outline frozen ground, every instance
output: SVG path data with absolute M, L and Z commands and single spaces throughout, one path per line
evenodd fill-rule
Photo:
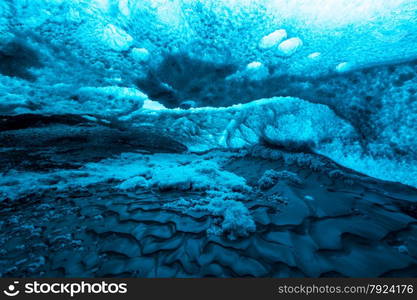
M 150 277 L 251 276 L 417 276 L 416 254 L 417 152 L 417 5 L 413 0 L 308 0 L 235 0 L 231 1 L 167 0 L 142 1 L 130 0 L 13 0 L 0 2 L 0 239 L 1 243 L 0 272 L 2 276 L 142 276 Z
M 407 186 L 381 181 L 352 172 L 322 157 L 307 153 L 292 153 L 259 145 L 237 152 L 213 150 L 203 154 L 190 154 L 170 136 L 161 136 L 159 132 L 135 130 L 129 133 L 103 126 L 90 126 L 79 124 L 63 125 L 57 131 L 57 122 L 47 125 L 38 121 L 37 134 L 48 138 L 40 143 L 37 139 L 31 143 L 29 136 L 34 136 L 34 126 L 24 129 L 1 131 L 1 141 L 9 141 L 1 156 L 2 187 L 0 215 L 2 250 L 0 264 L 3 276 L 72 276 L 195 277 L 209 276 L 222 277 L 270 276 L 277 277 L 359 276 L 415 276 L 417 269 L 416 209 L 417 191 Z M 146 137 L 139 143 L 136 135 L 146 132 Z

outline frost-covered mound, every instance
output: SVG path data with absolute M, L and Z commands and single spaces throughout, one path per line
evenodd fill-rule
M 360 133 L 348 121 L 341 118 L 327 106 L 319 104 L 314 104 L 297 98 L 271 98 L 225 108 L 200 108 L 188 110 L 175 109 L 151 110 L 145 110 L 127 117 L 133 126 L 144 126 L 150 123 L 164 131 L 173 134 L 192 151 L 205 151 L 218 148 L 239 149 L 261 144 L 297 152 L 312 152 L 326 156 L 345 166 L 374 177 L 385 180 L 395 181 L 410 185 L 417 186 L 416 177 L 417 173 L 415 152 L 403 153 L 397 153 L 387 147 L 384 138 L 375 141 L 373 145 L 367 147 L 363 144 L 364 140 Z M 413 125 L 410 130 L 416 130 Z
M 172 192 L 195 193 L 195 199 L 181 199 L 165 204 L 164 208 L 185 213 L 201 212 L 218 218 L 218 224 L 211 227 L 208 233 L 218 235 L 225 233 L 231 238 L 238 236 L 245 236 L 256 229 L 253 219 L 243 201 L 248 199 L 252 189 L 246 182 L 244 178 L 225 170 L 222 165 L 236 155 L 231 154 L 205 155 L 160 154 L 146 155 L 131 153 L 125 153 L 115 158 L 102 160 L 96 163 L 88 163 L 83 167 L 77 170 L 54 170 L 50 172 L 17 171 L 15 170 L 3 175 L 0 180 L 0 201 L 21 199 L 30 195 L 41 194 L 51 189 L 62 194 L 70 191 L 91 188 L 98 185 L 109 184 L 109 189 L 114 192 L 141 193 L 145 191 L 165 192 Z M 203 198 L 197 193 L 204 193 Z
M 114 188 L 118 190 L 133 191 L 143 188 L 164 191 L 174 190 L 181 191 L 207 191 L 230 192 L 241 192 L 250 191 L 243 178 L 239 177 L 234 174 L 221 170 L 221 162 L 226 158 L 222 157 L 217 158 L 210 156 L 202 157 L 195 155 L 163 154 L 147 155 L 126 153 L 114 159 L 106 159 L 96 163 L 89 163 L 77 170 L 63 170 L 44 173 L 12 171 L 1 178 L 1 185 L 5 187 L 1 192 L 4 199 L 15 199 L 32 193 L 54 188 L 60 191 L 73 188 L 80 188 L 99 183 L 114 182 Z

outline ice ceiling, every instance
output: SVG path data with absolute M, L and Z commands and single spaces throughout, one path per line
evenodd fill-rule
M 263 142 L 297 151 L 304 149 L 326 156 L 343 165 L 375 177 L 417 186 L 417 158 L 415 137 L 417 120 L 415 66 L 411 61 L 417 58 L 417 2 L 412 0 L 282 0 L 268 1 L 232 0 L 228 1 L 178 0 L 137 1 L 131 0 L 20 0 L 3 0 L 0 5 L 0 111 L 1 115 L 36 114 L 77 114 L 93 120 L 124 122 L 133 127 L 149 125 L 174 134 L 192 151 L 204 151 L 216 148 L 239 149 Z

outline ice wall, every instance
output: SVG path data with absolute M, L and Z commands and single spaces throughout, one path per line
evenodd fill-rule
M 241 64 L 246 64 L 256 59 L 268 64 L 285 64 L 285 72 L 301 73 L 317 68 L 317 62 L 307 58 L 310 53 L 321 52 L 320 65 L 321 71 L 334 70 L 339 63 L 347 62 L 353 67 L 416 57 L 417 51 L 412 45 L 416 40 L 416 15 L 417 3 L 412 0 L 370 0 L 364 1 L 328 0 L 258 0 L 254 1 L 242 0 L 225 1 L 175 0 L 136 1 L 132 0 L 82 0 L 72 1 L 50 0 L 46 1 L 4 0 L 1 7 L 0 31 L 7 32 L 24 32 L 28 30 L 40 38 L 59 40 L 68 40 L 85 51 L 127 51 L 134 47 L 144 47 L 150 50 L 155 61 L 162 50 L 185 51 L 209 60 L 234 60 Z M 259 41 L 265 36 L 279 29 L 285 29 L 289 38 L 300 38 L 303 42 L 303 48 L 288 61 L 287 57 L 282 58 L 276 48 L 267 50 L 258 48 Z
M 187 110 L 175 109 L 147 110 L 124 117 L 131 122 L 133 126 L 145 126 L 152 124 L 163 132 L 172 134 L 192 151 L 199 152 L 216 149 L 241 149 L 260 144 L 296 152 L 311 152 L 323 155 L 346 167 L 379 179 L 397 182 L 417 187 L 417 164 L 415 152 L 397 154 L 388 149 L 388 145 L 384 139 L 378 140 L 368 149 L 364 144 L 364 140 L 360 132 L 351 125 L 348 121 L 341 118 L 325 105 L 314 104 L 298 98 L 279 98 L 263 99 L 246 104 L 225 108 L 202 108 Z M 415 132 L 415 127 L 409 127 L 410 131 Z
M 414 163 L 417 159 L 414 140 L 417 109 L 415 99 L 414 64 L 392 71 L 379 71 L 371 76 L 366 69 L 355 77 L 351 72 L 366 67 L 405 62 L 417 58 L 417 2 L 412 0 L 332 0 L 227 0 L 157 0 L 153 1 L 117 0 L 3 0 L 0 4 L 0 115 L 15 115 L 26 113 L 51 114 L 77 114 L 126 122 L 136 127 L 144 118 L 162 130 L 176 127 L 191 150 L 222 147 L 235 149 L 252 145 L 264 139 L 289 147 L 304 147 L 327 156 L 344 165 L 376 177 L 416 185 Z M 219 107 L 248 102 L 265 97 L 271 100 L 230 108 L 199 110 L 167 110 L 154 100 L 164 99 L 165 106 L 189 108 L 205 106 Z M 349 129 L 348 140 L 340 132 L 331 130 L 317 120 L 333 113 L 331 119 Z M 311 112 L 306 121 L 304 114 L 289 114 L 284 108 L 299 102 L 304 104 L 295 107 Z M 320 78 L 343 78 L 336 84 L 319 84 Z M 281 95 L 303 98 L 299 100 L 276 101 Z M 289 92 L 284 89 L 297 80 Z M 389 77 L 393 82 L 388 84 L 382 79 Z M 367 90 L 382 91 L 369 95 Z M 198 94 L 198 99 L 186 97 Z M 224 112 L 228 120 L 221 117 Z

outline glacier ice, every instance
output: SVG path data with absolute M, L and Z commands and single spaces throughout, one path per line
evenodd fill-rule
M 105 120 L 112 125 L 116 120 L 134 128 L 150 124 L 162 131 L 177 134 L 179 140 L 192 151 L 204 151 L 216 148 L 239 149 L 262 143 L 295 151 L 311 151 L 328 157 L 345 166 L 378 178 L 397 181 L 415 186 L 415 127 L 416 119 L 414 65 L 399 67 L 393 71 L 381 65 L 408 63 L 417 57 L 416 11 L 415 1 L 403 0 L 376 1 L 338 0 L 327 2 L 316 0 L 233 1 L 165 0 L 151 1 L 115 0 L 73 1 L 3 1 L 0 6 L 0 110 L 3 115 L 36 114 L 79 114 L 91 120 Z M 392 82 L 387 84 L 384 77 L 389 77 Z
M 321 55 L 321 53 L 319 52 L 314 52 L 310 54 L 309 53 L 308 58 L 315 60 L 318 59 Z
M 134 59 L 139 62 L 146 62 L 149 60 L 150 56 L 150 55 L 149 51 L 145 48 L 134 48 L 133 50 L 132 48 L 131 54 Z
M 246 67 L 248 70 L 256 70 L 262 67 L 262 63 L 256 61 L 254 62 L 249 63 Z
M 244 105 L 239 104 L 225 108 L 197 108 L 187 111 L 174 109 L 160 111 L 156 114 L 145 112 L 135 116 L 130 120 L 133 126 L 141 126 L 141 122 L 152 123 L 163 130 L 175 132 L 183 143 L 187 145 L 191 151 L 204 151 L 218 147 L 231 148 L 239 148 L 256 144 L 264 139 L 271 143 L 286 145 L 286 143 L 303 144 L 315 147 L 320 145 L 322 141 L 328 141 L 347 140 L 355 136 L 355 130 L 350 124 L 337 117 L 332 110 L 323 105 L 313 104 L 303 100 L 294 98 L 272 98 L 252 102 Z
M 153 101 L 148 99 L 146 100 L 145 100 L 142 107 L 143 109 L 156 110 L 166 109 L 166 107 L 160 103 L 156 101 Z M 132 117 L 130 116 L 126 117 L 128 118 Z
M 411 185 L 416 186 L 415 176 L 417 169 L 414 165 L 397 158 L 391 158 L 385 157 L 383 152 L 379 155 L 370 154 L 362 147 L 360 134 L 355 127 L 339 117 L 330 109 L 326 106 L 307 102 L 303 100 L 294 98 L 275 98 L 255 101 L 244 105 L 236 105 L 226 108 L 198 108 L 186 111 L 182 110 L 169 110 L 159 111 L 157 115 L 149 112 L 133 116 L 131 120 L 133 127 L 151 123 L 168 132 L 173 132 L 191 151 L 200 152 L 218 148 L 233 149 L 239 149 L 265 142 L 269 144 L 295 151 L 312 151 L 330 158 L 343 165 L 368 175 L 385 180 L 396 181 Z
M 286 171 L 280 171 L 278 172 L 274 170 L 267 170 L 258 181 L 258 184 L 261 189 L 268 189 L 272 187 L 280 180 L 287 180 L 294 184 L 302 184 L 302 180 L 298 177 L 298 175 L 292 172 Z
M 0 276 L 118 276 L 324 276 L 393 276 L 415 272 L 417 255 L 415 248 L 417 185 L 417 6 L 414 0 L 93 0 L 1 0 L 0 6 L 0 238 L 1 249 Z M 24 256 L 28 262 L 18 262 Z
M 269 71 L 267 67 L 260 62 L 256 61 L 255 61 L 248 64 L 247 65 L 244 72 L 241 75 L 245 76 L 252 80 L 260 80 L 265 79 L 269 76 Z
M 246 200 L 252 190 L 247 184 L 245 179 L 231 172 L 225 171 L 222 165 L 227 156 L 221 155 L 216 156 L 210 155 L 205 156 L 181 154 L 167 154 L 145 155 L 134 153 L 125 153 L 117 157 L 87 164 L 81 169 L 73 171 L 58 171 L 44 174 L 25 172 L 13 172 L 0 178 L 0 184 L 8 189 L 0 189 L 0 202 L 6 199 L 16 198 L 52 188 L 57 191 L 64 192 L 76 188 L 88 187 L 92 185 L 111 181 L 115 190 L 132 192 L 156 189 L 162 191 L 204 191 L 207 195 L 202 199 L 200 198 L 174 201 L 163 205 L 164 208 L 178 210 L 183 214 L 190 211 L 205 212 L 220 218 L 220 226 L 215 225 L 210 228 L 209 234 L 220 235 L 226 232 L 231 239 L 247 235 L 255 230 L 255 223 L 247 207 L 240 202 Z
M 131 36 L 122 29 L 112 24 L 108 24 L 104 29 L 103 35 L 103 39 L 106 44 L 112 49 L 116 51 L 120 51 L 127 50 L 132 45 L 133 39 Z
M 259 43 L 259 47 L 262 49 L 269 49 L 275 46 L 276 46 L 282 41 L 287 38 L 287 33 L 285 29 L 279 29 L 265 36 L 261 39 Z
M 284 41 L 279 44 L 278 49 L 281 55 L 288 56 L 290 56 L 296 52 L 303 44 L 302 40 L 300 38 L 294 37 L 296 38 L 291 38 Z
M 124 115 L 130 112 L 135 111 L 141 108 L 147 98 L 145 94 L 136 89 L 116 86 L 108 86 L 104 87 L 82 87 L 75 92 L 76 101 L 80 103 L 90 114 L 98 114 L 102 116 L 110 116 L 119 114 Z M 101 101 L 97 101 L 97 99 L 101 99 Z
M 347 62 L 343 62 L 339 64 L 335 68 L 337 72 L 342 73 L 350 71 L 352 68 L 351 64 L 350 64 Z

